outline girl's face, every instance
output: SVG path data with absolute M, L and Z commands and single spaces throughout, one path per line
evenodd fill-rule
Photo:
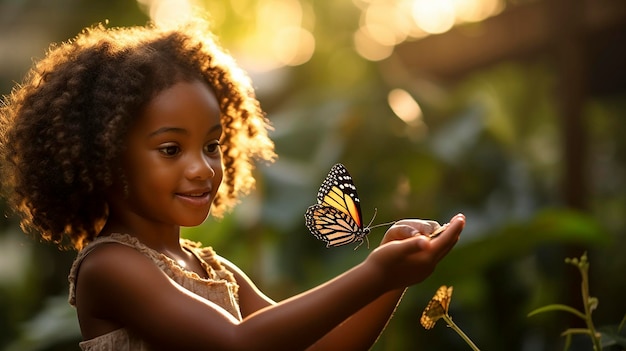
M 222 157 L 219 143 L 222 133 L 219 105 L 214 94 L 205 83 L 198 81 L 178 83 L 160 93 L 149 103 L 144 111 L 129 130 L 126 150 L 123 155 L 123 163 L 124 175 L 128 185 L 126 201 L 129 210 L 141 218 L 157 224 L 185 226 L 195 226 L 201 224 L 207 217 L 223 176 Z

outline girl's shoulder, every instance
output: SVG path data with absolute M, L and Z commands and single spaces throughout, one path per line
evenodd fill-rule
M 192 292 L 213 301 L 217 296 L 228 295 L 237 298 L 238 286 L 238 280 L 232 265 L 218 256 L 211 247 L 204 247 L 199 243 L 181 238 L 181 247 L 195 255 L 203 267 L 208 278 L 203 278 L 195 272 L 188 270 L 176 261 L 161 253 L 148 247 L 135 237 L 127 234 L 112 234 L 102 237 L 98 237 L 79 252 L 71 268 L 68 278 L 70 284 L 69 291 L 69 304 L 76 306 L 76 294 L 79 276 L 82 284 L 92 286 L 102 284 L 101 280 L 113 279 L 119 276 L 128 276 L 132 280 L 131 272 L 142 280 L 158 270 L 174 282 Z M 105 286 L 116 286 L 121 287 L 121 277 Z M 85 284 L 85 278 L 92 283 Z
M 178 292 L 170 288 L 171 284 L 161 270 L 147 257 L 135 248 L 131 242 L 104 237 L 91 243 L 79 252 L 70 271 L 69 279 L 69 303 L 77 308 L 83 339 L 91 339 L 98 336 L 103 335 L 123 327 L 128 321 L 124 316 L 141 315 L 149 315 L 156 312 L 154 306 L 159 306 L 160 302 L 156 303 L 150 300 L 153 290 L 165 291 L 169 288 L 169 297 Z
M 79 272 L 84 273 L 93 272 L 95 267 L 99 273 L 105 273 L 107 269 L 115 269 L 114 263 L 123 262 L 130 264 L 126 261 L 136 255 L 135 259 L 145 260 L 146 256 L 154 256 L 146 246 L 141 244 L 138 239 L 126 234 L 113 234 L 103 237 L 99 237 L 95 240 L 91 242 L 80 251 L 72 264 L 68 278 L 69 282 L 69 303 L 74 306 L 76 302 L 76 285 Z

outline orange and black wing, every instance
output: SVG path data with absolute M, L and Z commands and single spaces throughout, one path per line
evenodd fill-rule
M 347 214 L 361 228 L 363 228 L 362 217 L 360 203 L 355 186 L 351 177 L 344 165 L 340 164 L 336 164 L 331 169 L 321 186 L 318 192 L 317 197 L 318 204 L 325 206 L 329 206 L 340 210 Z
M 362 217 L 359 198 L 351 176 L 342 164 L 336 164 L 332 168 L 320 187 L 317 196 L 317 204 L 308 208 L 305 215 L 306 225 L 315 237 L 326 242 L 328 247 L 341 246 L 358 240 L 362 241 L 369 231 L 363 229 Z
M 360 228 L 355 221 L 344 212 L 338 209 L 333 207 L 316 204 L 308 208 L 305 215 L 306 225 L 314 236 L 318 239 L 327 243 L 327 247 L 333 247 L 340 246 L 352 243 L 356 241 L 362 241 L 367 233 Z

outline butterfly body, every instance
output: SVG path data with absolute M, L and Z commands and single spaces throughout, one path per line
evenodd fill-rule
M 360 203 L 352 178 L 343 164 L 336 164 L 332 168 L 319 189 L 317 196 L 317 204 L 310 206 L 305 212 L 305 224 L 316 238 L 327 243 L 327 247 L 335 247 L 357 242 L 362 243 L 370 232 L 369 225 L 364 228 L 363 224 Z

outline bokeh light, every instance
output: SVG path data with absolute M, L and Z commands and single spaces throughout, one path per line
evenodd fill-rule
M 390 56 L 393 51 L 393 46 L 381 44 L 380 42 L 376 41 L 374 37 L 371 36 L 370 31 L 362 27 L 354 34 L 354 42 L 355 48 L 359 55 L 368 60 L 373 61 L 379 61 L 384 59 Z
M 413 5 L 412 12 L 416 25 L 426 32 L 432 34 L 437 34 L 445 32 L 451 29 L 455 22 L 455 9 L 452 0 L 440 0 L 436 1 L 426 0 L 415 0 Z
M 160 26 L 176 25 L 176 24 L 191 18 L 194 14 L 194 8 L 197 8 L 197 4 L 192 0 L 137 0 L 140 5 L 144 8 L 154 23 Z
M 410 126 L 417 126 L 424 123 L 422 117 L 423 117 L 422 110 L 418 103 L 413 98 L 410 93 L 403 89 L 392 89 L 388 95 L 388 103 L 395 115 Z
M 281 67 L 302 65 L 310 60 L 316 50 L 316 40 L 313 29 L 315 22 L 313 8 L 298 0 L 270 0 L 266 1 L 234 0 L 227 3 L 221 2 L 201 3 L 196 0 L 137 0 L 156 24 L 163 25 L 184 20 L 195 14 L 200 7 L 204 9 L 216 27 L 228 20 L 226 14 L 230 11 L 251 25 L 241 30 L 246 32 L 245 38 L 234 45 L 234 53 L 247 69 L 254 72 L 267 72 Z M 359 25 L 353 36 L 354 49 L 361 57 L 371 61 L 379 61 L 388 58 L 393 52 L 395 46 L 407 40 L 413 40 L 434 34 L 441 34 L 460 24 L 480 21 L 500 13 L 505 6 L 502 0 L 353 0 L 354 5 L 362 11 Z
M 295 66 L 303 64 L 310 60 L 315 50 L 315 38 L 310 28 L 303 27 L 305 16 L 303 7 L 299 0 L 276 0 L 257 2 L 238 0 L 227 3 L 209 4 L 205 6 L 193 0 L 137 0 L 144 10 L 157 25 L 164 26 L 178 23 L 200 13 L 209 18 L 214 27 L 226 21 L 227 10 L 231 11 L 238 16 L 245 19 L 251 26 L 241 29 L 246 32 L 241 40 L 233 45 L 233 53 L 247 70 L 254 72 L 264 72 L 287 66 Z
M 360 25 L 354 36 L 354 42 L 355 48 L 360 55 L 366 59 L 376 61 L 386 58 L 393 52 L 393 47 L 407 40 L 419 39 L 428 35 L 444 33 L 459 24 L 479 21 L 499 13 L 503 10 L 504 5 L 503 0 L 367 0 L 354 0 L 355 5 L 362 10 Z

